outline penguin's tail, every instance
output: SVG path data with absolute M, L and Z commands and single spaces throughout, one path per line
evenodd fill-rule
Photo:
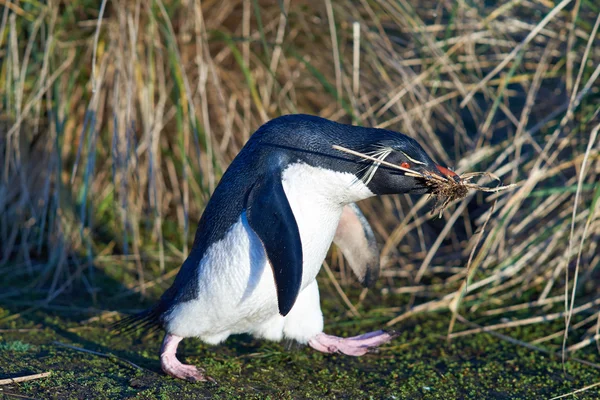
M 112 333 L 116 335 L 122 335 L 131 336 L 143 333 L 144 336 L 153 334 L 163 329 L 162 315 L 164 311 L 161 303 L 139 313 L 127 316 L 113 323 L 109 328 Z

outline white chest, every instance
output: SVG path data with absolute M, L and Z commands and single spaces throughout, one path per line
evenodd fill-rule
M 210 343 L 217 343 L 232 333 L 250 332 L 278 314 L 277 297 L 274 278 L 261 241 L 249 225 L 244 212 L 224 238 L 209 247 L 197 268 L 198 298 L 175 307 L 166 319 L 169 332 L 185 337 L 197 336 Z M 303 264 L 302 290 L 314 281 L 333 239 L 344 205 L 372 196 L 372 192 L 352 175 L 308 166 L 304 164 L 294 164 L 285 169 L 282 176 L 282 184 L 296 221 L 302 242 Z
M 303 272 L 302 289 L 314 280 L 332 242 L 341 214 L 344 205 L 372 196 L 374 195 L 361 181 L 357 181 L 355 175 L 348 173 L 343 173 L 309 166 L 305 164 L 294 164 L 285 169 L 282 176 L 282 183 L 297 223 L 302 243 L 303 261 Z

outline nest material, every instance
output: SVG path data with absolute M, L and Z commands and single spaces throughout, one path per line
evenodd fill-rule
M 439 212 L 440 216 L 445 208 L 452 202 L 463 198 L 467 196 L 469 190 L 475 190 L 487 192 L 497 192 L 513 188 L 517 186 L 516 184 L 507 185 L 490 188 L 470 182 L 474 177 L 485 176 L 500 182 L 499 178 L 493 174 L 488 172 L 479 172 L 467 173 L 460 175 L 458 180 L 449 177 L 445 178 L 438 175 L 422 173 L 390 163 L 380 159 L 340 146 L 334 145 L 334 149 L 351 154 L 376 163 L 400 170 L 404 171 L 407 176 L 424 179 L 427 186 L 431 188 L 431 196 L 435 198 L 435 202 L 431 212 Z
M 452 179 L 445 180 L 427 179 L 426 183 L 432 190 L 430 197 L 433 197 L 435 200 L 432 212 L 439 210 L 440 214 L 452 201 L 461 199 L 467 196 L 469 188 L 464 183 L 456 181 Z
M 461 178 L 457 181 L 453 179 L 446 179 L 436 175 L 427 175 L 425 179 L 428 186 L 432 188 L 431 196 L 435 198 L 435 202 L 431 212 L 439 212 L 440 216 L 444 209 L 452 202 L 463 198 L 467 196 L 469 190 L 475 190 L 487 192 L 497 192 L 513 188 L 516 184 L 507 185 L 494 187 L 492 188 L 476 184 L 470 182 L 474 177 L 485 176 L 500 182 L 499 178 L 493 174 L 488 172 L 476 172 L 472 173 L 466 173 L 458 177 Z

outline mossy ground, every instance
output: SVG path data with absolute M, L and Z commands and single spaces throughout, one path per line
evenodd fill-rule
M 219 384 L 189 383 L 165 376 L 160 369 L 158 355 L 161 337 L 131 337 L 114 335 L 105 322 L 80 323 L 91 315 L 82 308 L 47 309 L 25 310 L 20 318 L 12 318 L 18 310 L 8 302 L 3 302 L 0 337 L 0 379 L 50 371 L 51 377 L 17 384 L 0 386 L 0 397 L 57 398 L 140 398 L 144 399 L 227 398 L 305 398 L 490 399 L 541 399 L 563 394 L 600 381 L 600 370 L 571 360 L 565 364 L 565 374 L 561 360 L 484 334 L 463 337 L 449 342 L 445 338 L 449 317 L 447 313 L 423 315 L 396 326 L 401 336 L 377 353 L 358 358 L 336 355 L 327 355 L 293 344 L 262 341 L 245 336 L 234 336 L 220 346 L 208 346 L 195 339 L 185 340 L 179 348 L 180 359 L 205 368 Z M 374 312 L 360 319 L 343 316 L 343 308 L 334 297 L 326 292 L 323 297 L 327 331 L 338 335 L 352 335 L 379 328 L 389 319 Z M 542 324 L 511 331 L 511 335 L 524 339 L 542 336 L 560 330 L 562 320 L 552 324 Z M 600 397 L 600 392 L 594 389 L 575 395 L 579 399 Z M 56 343 L 66 344 L 108 355 L 104 357 L 68 348 Z M 591 348 L 584 356 L 594 362 L 599 358 Z M 127 360 L 142 368 L 134 367 L 122 360 Z M 456 330 L 466 328 L 457 324 Z M 396 301 L 388 298 L 385 303 Z

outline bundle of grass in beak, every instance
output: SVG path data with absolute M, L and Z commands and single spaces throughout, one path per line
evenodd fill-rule
M 426 184 L 432 188 L 431 196 L 435 198 L 435 202 L 433 207 L 432 212 L 439 212 L 440 216 L 443 211 L 452 201 L 461 199 L 467 196 L 469 190 L 475 190 L 493 193 L 513 188 L 517 186 L 516 184 L 504 185 L 493 187 L 489 187 L 480 185 L 470 182 L 473 178 L 480 176 L 486 176 L 493 180 L 500 182 L 500 178 L 489 172 L 472 172 L 459 175 L 459 181 L 449 178 L 443 178 L 437 175 L 427 175 Z
M 431 188 L 431 196 L 435 198 L 435 202 L 433 207 L 432 212 L 439 212 L 440 216 L 444 209 L 452 202 L 463 198 L 467 196 L 469 190 L 476 190 L 486 192 L 497 192 L 513 188 L 517 186 L 516 184 L 505 185 L 492 188 L 476 184 L 471 182 L 472 179 L 479 176 L 486 176 L 500 183 L 500 179 L 491 173 L 487 172 L 478 172 L 466 173 L 458 176 L 459 180 L 449 177 L 443 177 L 439 175 L 431 173 L 423 173 L 399 166 L 371 156 L 337 145 L 332 145 L 333 149 L 347 153 L 364 159 L 373 161 L 385 166 L 405 172 L 405 175 L 426 180 L 425 184 Z

